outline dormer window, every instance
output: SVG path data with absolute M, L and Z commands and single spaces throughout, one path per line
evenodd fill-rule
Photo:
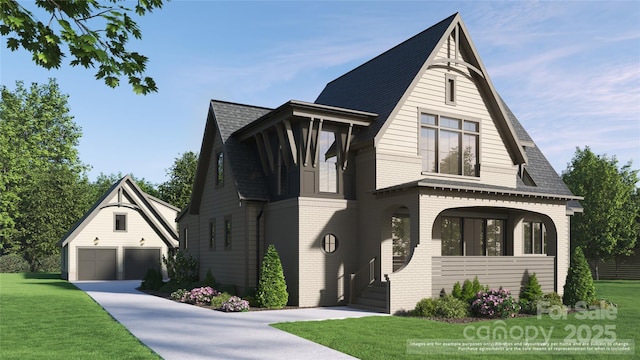
M 337 157 L 336 134 L 331 131 L 322 130 L 320 134 L 319 141 L 319 154 L 320 158 L 319 165 L 319 191 L 329 193 L 337 193 L 338 189 L 337 176 L 338 178 L 337 161 Z
M 479 177 L 479 133 L 480 129 L 479 122 L 475 121 L 439 115 L 422 113 L 420 118 L 421 124 L 420 153 L 422 157 L 422 172 Z

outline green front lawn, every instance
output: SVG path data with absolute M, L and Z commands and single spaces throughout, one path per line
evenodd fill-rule
M 457 353 L 439 354 L 408 354 L 407 349 L 407 341 L 411 339 L 420 339 L 430 343 L 441 339 L 450 342 L 465 340 L 465 327 L 468 335 L 477 337 L 479 327 L 493 330 L 500 326 L 510 330 L 518 328 L 538 331 L 539 340 L 543 340 L 542 330 L 558 341 L 568 338 L 576 340 L 584 339 L 589 335 L 595 338 L 600 331 L 603 339 L 615 336 L 620 340 L 634 340 L 636 347 L 634 355 L 615 355 L 614 359 L 640 359 L 640 281 L 597 281 L 596 285 L 598 297 L 607 299 L 619 305 L 617 315 L 605 312 L 590 312 L 591 317 L 599 317 L 595 319 L 585 318 L 586 313 L 571 313 L 564 319 L 554 319 L 544 314 L 540 320 L 536 316 L 506 319 L 504 325 L 493 320 L 461 324 L 451 324 L 423 319 L 394 316 L 386 317 L 377 316 L 353 319 L 284 323 L 274 324 L 272 326 L 348 354 L 361 359 L 415 359 L 424 357 L 443 359 L 481 359 L 514 358 L 514 353 L 505 353 L 504 355 L 473 353 L 469 355 Z M 611 359 L 613 354 L 607 353 L 601 354 L 581 353 L 583 354 L 561 355 L 561 359 Z M 559 354 L 517 354 L 518 359 L 555 359 Z M 572 335 L 571 327 L 575 330 Z M 517 330 L 513 334 L 518 335 Z
M 66 281 L 59 279 L 59 274 L 0 274 L 0 359 L 31 359 L 35 358 L 50 359 L 159 359 L 153 351 L 138 341 L 127 329 L 117 322 L 85 293 Z

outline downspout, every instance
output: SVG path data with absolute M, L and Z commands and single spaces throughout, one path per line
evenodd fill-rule
M 256 219 L 256 284 L 256 290 L 258 285 L 260 277 L 260 265 L 259 267 L 260 259 L 260 220 L 264 213 L 264 209 L 265 203 L 261 204 L 261 209 Z

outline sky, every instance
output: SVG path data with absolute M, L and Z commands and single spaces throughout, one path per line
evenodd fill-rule
M 401 1 L 284 1 L 174 1 L 137 20 L 144 37 L 129 44 L 129 49 L 149 56 L 147 74 L 157 81 L 159 92 L 145 96 L 134 94 L 124 78 L 120 87 L 113 90 L 94 78 L 94 71 L 66 65 L 51 71 L 36 67 L 27 51 L 7 51 L 4 38 L 0 47 L 0 84 L 14 90 L 16 81 L 44 84 L 51 78 L 56 78 L 62 92 L 69 95 L 70 111 L 83 133 L 78 149 L 83 163 L 90 165 L 89 177 L 92 181 L 100 174 L 129 173 L 157 184 L 167 181 L 167 170 L 178 156 L 187 151 L 199 152 L 210 100 L 214 99 L 274 108 L 292 99 L 313 102 L 328 82 L 451 15 L 459 12 L 495 87 L 558 173 L 566 169 L 577 148 L 588 146 L 597 154 L 615 156 L 621 165 L 633 160 L 633 169 L 640 169 L 640 1 L 566 1 L 475 1 L 471 2 Z

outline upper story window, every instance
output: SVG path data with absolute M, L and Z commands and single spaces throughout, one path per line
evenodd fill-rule
M 216 154 L 216 185 L 219 186 L 223 186 L 224 184 L 224 153 L 221 151 Z
M 182 235 L 183 243 L 183 249 L 185 249 L 185 251 L 188 247 L 188 228 L 186 227 L 182 229 L 183 237 Z
M 114 219 L 114 231 L 127 231 L 127 221 L 126 214 L 115 214 Z
M 337 164 L 337 155 L 336 136 L 335 132 L 322 130 L 320 134 L 319 141 L 319 154 L 320 158 L 319 165 L 319 191 L 327 193 L 338 193 L 338 184 L 337 179 L 338 175 Z
M 431 114 L 422 113 L 421 118 L 421 128 L 420 151 L 422 158 L 422 171 L 426 172 L 479 177 L 479 122 Z
M 232 242 L 232 225 L 231 218 L 226 218 L 224 222 L 225 224 L 225 250 L 231 250 Z
M 448 105 L 456 105 L 456 76 L 451 74 L 445 74 L 445 103 Z
M 216 240 L 216 226 L 215 219 L 214 219 L 210 221 L 209 226 L 209 247 L 211 250 L 215 250 Z

